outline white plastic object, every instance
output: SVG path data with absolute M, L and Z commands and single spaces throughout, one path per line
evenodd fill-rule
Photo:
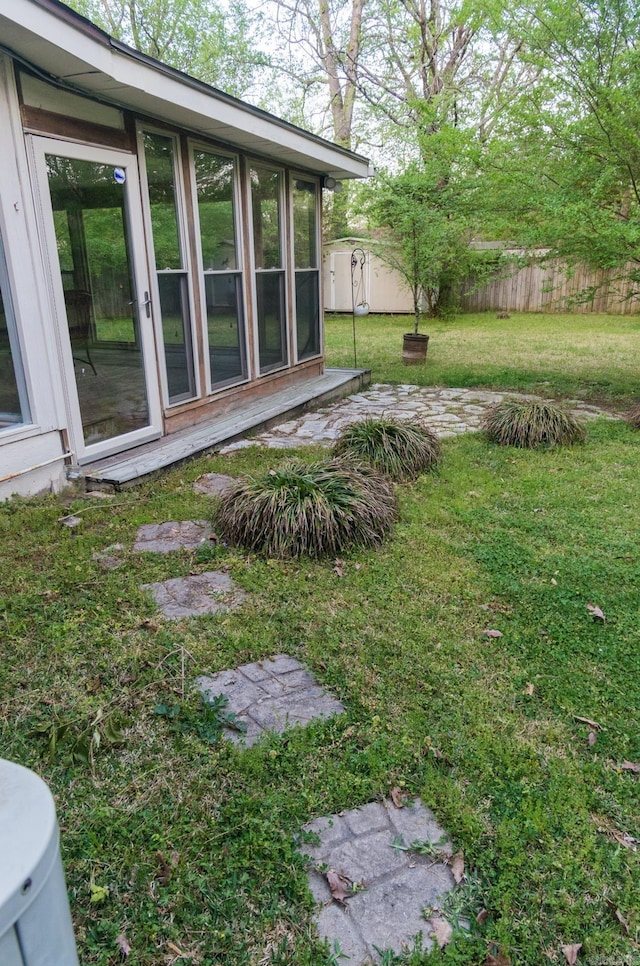
M 79 966 L 59 849 L 59 833 L 53 797 L 45 783 L 33 772 L 16 764 L 0 758 L 0 966 Z

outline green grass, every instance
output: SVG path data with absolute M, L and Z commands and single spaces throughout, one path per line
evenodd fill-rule
M 446 954 L 415 954 L 411 964 L 484 966 L 488 948 L 501 948 L 517 966 L 565 963 L 561 945 L 582 942 L 581 962 L 630 962 L 640 954 L 640 854 L 624 844 L 626 835 L 640 839 L 639 780 L 622 762 L 640 762 L 638 588 L 640 580 L 640 448 L 637 431 L 622 421 L 597 420 L 582 447 L 537 451 L 489 446 L 480 434 L 445 441 L 438 471 L 398 488 L 399 518 L 393 535 L 378 549 L 348 554 L 337 573 L 332 562 L 264 560 L 217 544 L 166 556 L 131 553 L 140 523 L 206 518 L 211 502 L 191 487 L 202 471 L 261 474 L 291 454 L 249 448 L 226 458 L 200 459 L 108 502 L 55 497 L 0 505 L 1 585 L 0 746 L 2 755 L 36 769 L 56 794 L 64 862 L 82 964 L 112 966 L 120 961 L 115 941 L 124 932 L 131 947 L 128 966 L 158 966 L 185 952 L 185 966 L 326 966 L 335 961 L 315 937 L 305 873 L 293 841 L 305 821 L 386 796 L 395 785 L 422 796 L 464 854 L 471 894 L 490 914 L 467 938 L 457 933 Z M 244 752 L 219 741 L 190 685 L 196 676 L 283 652 L 299 657 L 346 706 L 347 715 L 275 738 Z M 162 622 L 141 583 L 223 567 L 250 595 L 239 611 L 190 621 Z M 121 543 L 122 567 L 103 571 L 92 553 Z M 81 510 L 82 526 L 68 530 L 58 518 Z M 602 607 L 607 622 L 592 620 L 588 603 Z M 598 722 L 595 744 L 580 716 Z M 310 462 L 322 453 L 311 447 L 296 454 Z M 60 739 L 53 756 L 47 743 L 55 732 Z
M 575 395 L 618 408 L 630 405 L 637 395 L 640 364 L 640 316 L 570 315 L 513 313 L 509 320 L 498 320 L 495 313 L 464 314 L 449 322 L 425 319 L 420 330 L 430 335 L 426 365 L 406 367 L 402 362 L 402 334 L 412 330 L 410 317 L 372 315 L 356 320 L 358 366 L 371 368 L 373 382 L 408 383 L 421 385 L 468 386 L 536 392 L 550 397 Z M 326 347 L 328 365 L 353 366 L 352 316 L 328 316 L 326 320 Z

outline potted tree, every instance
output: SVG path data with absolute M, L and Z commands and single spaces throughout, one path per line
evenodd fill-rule
M 379 175 L 374 186 L 368 208 L 370 223 L 376 230 L 377 239 L 373 246 L 378 256 L 401 275 L 412 293 L 414 322 L 413 331 L 403 335 L 403 360 L 405 364 L 425 364 L 429 336 L 419 331 L 422 318 L 441 315 L 447 295 L 455 286 L 455 276 L 466 262 L 468 246 L 467 227 L 460 218 L 452 218 L 446 203 L 449 189 L 436 158 L 431 163 L 415 163 L 396 176 Z

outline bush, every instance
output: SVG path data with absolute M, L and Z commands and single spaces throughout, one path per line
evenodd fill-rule
M 626 415 L 625 418 L 626 420 L 633 428 L 640 429 L 640 403 L 636 403 Z
M 490 441 L 502 445 L 509 445 L 522 448 L 550 447 L 571 444 L 584 441 L 586 434 L 583 425 L 570 413 L 551 403 L 507 400 L 492 407 L 487 413 L 483 422 L 483 428 Z
M 371 467 L 341 458 L 307 464 L 299 460 L 291 460 L 259 477 L 252 477 L 239 481 L 221 500 L 214 514 L 214 525 L 226 541 L 249 550 L 280 558 L 334 556 L 351 546 L 367 546 L 380 544 L 395 518 L 395 499 L 392 485 Z
M 334 447 L 334 455 L 349 455 L 370 464 L 376 469 L 395 480 L 411 479 L 423 472 L 433 469 L 441 457 L 441 446 L 437 435 L 426 425 L 416 420 L 396 422 L 383 418 L 362 420 L 345 429 Z

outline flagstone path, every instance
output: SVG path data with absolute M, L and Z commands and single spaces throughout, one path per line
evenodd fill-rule
M 236 608 L 246 599 L 247 595 L 225 572 L 211 571 L 179 578 L 172 578 L 165 581 L 142 585 L 141 589 L 151 591 L 157 605 L 166 618 L 173 620 L 223 612 Z
M 455 887 L 455 881 L 445 859 L 452 854 L 451 843 L 431 812 L 418 798 L 404 807 L 397 807 L 389 802 L 372 802 L 360 808 L 313 820 L 302 831 L 315 833 L 320 839 L 317 845 L 300 844 L 300 851 L 311 859 L 309 878 L 310 889 L 317 903 L 316 922 L 320 937 L 328 939 L 331 950 L 336 942 L 349 963 L 359 966 L 380 961 L 378 950 L 399 953 L 405 948 L 412 949 L 418 934 L 422 933 L 423 949 L 428 950 L 433 947 L 431 915 L 437 915 L 448 895 Z M 341 877 L 337 881 L 353 887 L 354 893 L 337 903 L 328 883 L 331 872 Z
M 246 727 L 246 733 L 242 734 L 232 729 L 224 729 L 228 738 L 238 744 L 249 746 L 269 732 L 281 733 L 294 725 L 305 725 L 315 718 L 324 718 L 343 713 L 344 708 L 340 701 L 322 689 L 308 670 L 293 657 L 281 654 L 271 659 L 252 663 L 219 673 L 211 677 L 204 676 L 197 679 L 196 685 L 202 694 L 210 699 L 224 694 L 228 699 L 227 710 L 233 712 Z
M 458 436 L 462 433 L 479 430 L 484 415 L 489 407 L 508 398 L 515 398 L 540 401 L 542 397 L 529 394 L 507 393 L 470 389 L 423 387 L 408 385 L 395 386 L 376 384 L 366 390 L 279 424 L 270 430 L 230 444 L 219 450 L 223 455 L 255 444 L 271 448 L 294 448 L 303 445 L 318 444 L 329 446 L 335 441 L 346 426 L 369 417 L 389 416 L 400 419 L 423 418 L 441 438 Z M 565 401 L 565 406 L 577 416 L 588 418 L 604 415 L 611 418 L 611 413 L 576 399 Z

